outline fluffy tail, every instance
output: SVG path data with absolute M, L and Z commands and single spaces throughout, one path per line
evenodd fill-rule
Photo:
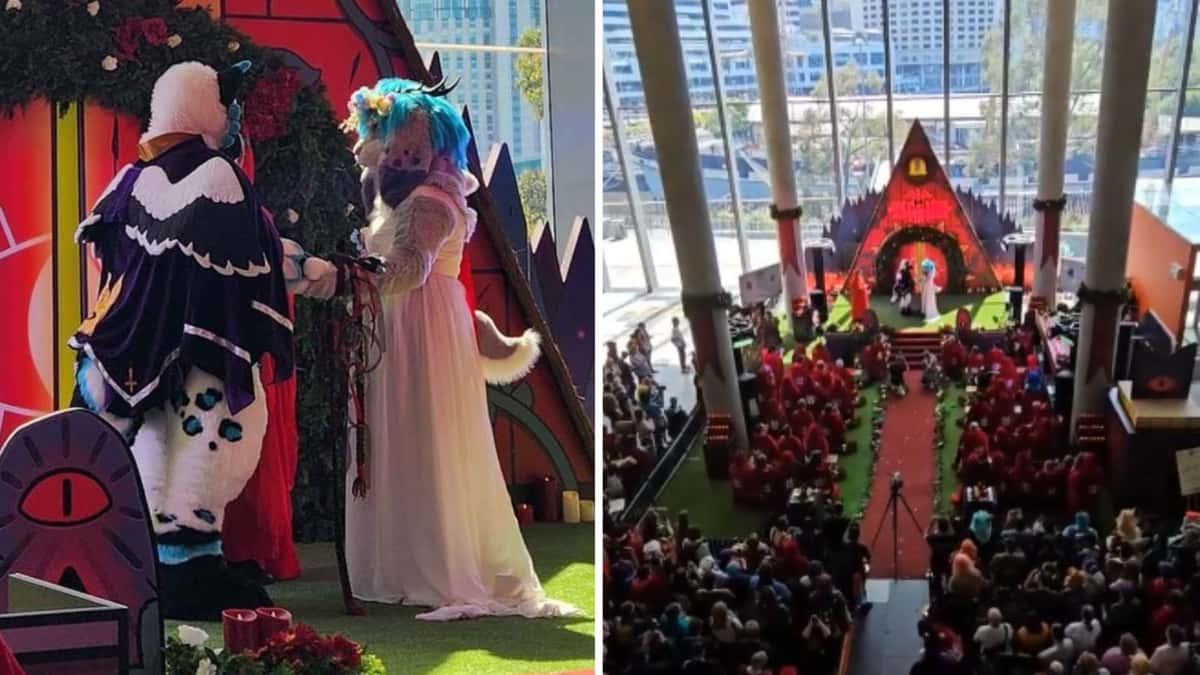
M 509 384 L 526 376 L 533 368 L 540 355 L 541 336 L 531 328 L 518 337 L 510 337 L 502 334 L 491 318 L 485 312 L 475 310 L 475 320 L 478 337 L 479 348 L 485 379 L 489 384 Z

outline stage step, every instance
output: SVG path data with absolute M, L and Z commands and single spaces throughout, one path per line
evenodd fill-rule
M 942 337 L 938 332 L 898 332 L 889 337 L 893 350 L 901 354 L 907 362 L 910 368 L 918 368 L 922 367 L 924 352 L 929 351 L 937 355 L 940 348 Z

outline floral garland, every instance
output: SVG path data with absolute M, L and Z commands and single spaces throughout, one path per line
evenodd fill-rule
M 887 408 L 884 404 L 884 392 L 879 388 L 875 402 L 872 407 L 871 434 L 869 451 L 871 455 L 871 460 L 867 469 L 867 478 L 864 484 L 863 494 L 859 502 L 860 506 L 858 511 L 853 516 L 854 520 L 861 522 L 864 517 L 872 489 L 877 461 L 882 442 L 882 429 Z
M 947 268 L 945 293 L 962 293 L 965 289 L 968 273 L 962 253 L 956 240 L 948 234 L 929 227 L 911 227 L 902 230 L 889 238 L 881 247 L 877 255 L 875 267 L 875 292 L 891 292 L 893 282 L 892 271 L 895 267 L 895 259 L 903 245 L 911 243 L 926 243 L 936 245 L 944 252 Z
M 191 626 L 180 626 L 175 634 L 169 636 L 164 653 L 165 663 L 165 675 L 386 675 L 386 668 L 379 658 L 366 652 L 361 646 L 341 635 L 321 636 L 312 628 L 303 624 L 298 624 L 271 637 L 261 649 L 234 654 L 226 650 L 216 650 L 204 646 L 209 637 L 205 631 Z
M 219 69 L 241 60 L 251 60 L 244 105 L 243 131 L 254 142 L 256 187 L 263 206 L 279 216 L 275 224 L 310 250 L 318 253 L 351 252 L 349 236 L 364 220 L 353 158 L 321 85 L 303 86 L 297 72 L 284 66 L 278 54 L 258 45 L 202 8 L 179 7 L 177 0 L 6 0 L 0 10 L 0 61 L 5 83 L 0 89 L 0 114 L 10 114 L 36 99 L 48 100 L 63 108 L 82 100 L 147 121 L 153 83 L 171 64 L 195 60 Z M 334 392 L 345 391 L 344 376 L 330 357 L 324 329 L 335 321 L 337 309 L 333 304 L 296 300 L 298 393 L 296 416 L 301 446 L 294 492 L 296 538 L 302 541 L 331 540 L 335 532 L 338 492 L 329 488 L 329 477 L 335 474 L 333 455 L 344 455 L 346 419 L 345 399 Z

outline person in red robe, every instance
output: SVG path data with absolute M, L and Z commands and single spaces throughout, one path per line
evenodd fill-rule
M 831 360 L 829 353 L 823 341 L 813 347 L 811 359 L 814 364 L 821 363 L 829 364 Z
M 778 454 L 779 450 L 779 443 L 768 431 L 767 427 L 762 424 L 758 424 L 750 440 L 750 446 L 752 450 L 762 452 L 769 456 L 774 456 Z
M 847 280 L 847 292 L 849 296 L 851 311 L 851 319 L 855 322 L 865 322 L 869 308 L 870 288 L 860 271 L 855 268 Z
M 1077 456 L 1067 476 L 1066 486 L 1067 506 L 1068 512 L 1075 513 L 1080 511 L 1095 512 L 1096 502 L 1104 476 L 1103 470 L 1100 466 L 1094 453 L 1085 450 Z
M 822 457 L 828 456 L 830 449 L 830 445 L 828 435 L 825 429 L 819 423 L 811 423 L 807 429 L 804 438 L 805 447 L 809 452 L 819 450 Z
M 782 355 L 780 351 L 773 349 L 769 349 L 762 352 L 762 360 L 763 364 L 769 367 L 774 376 L 776 382 L 783 379 L 785 371 Z
M 972 452 L 978 448 L 982 448 L 986 454 L 989 448 L 989 440 L 987 435 L 980 426 L 978 422 L 970 422 L 960 438 L 960 442 L 956 459 L 956 464 L 961 464 L 962 460 Z
M 1055 459 L 1047 459 L 1035 475 L 1035 483 L 1037 494 L 1043 505 L 1051 507 L 1058 507 L 1062 505 L 1062 496 L 1065 473 L 1064 467 Z
M 780 457 L 785 457 L 790 453 L 793 458 L 801 456 L 804 451 L 804 447 L 802 438 L 793 433 L 788 432 L 778 442 L 778 451 Z
M 757 378 L 755 384 L 758 397 L 761 405 L 768 401 L 774 400 L 778 392 L 778 384 L 773 371 L 769 365 L 764 361 L 757 371 Z
M 1007 499 L 1011 500 L 1014 505 L 1024 508 L 1031 506 L 1034 501 L 1034 492 L 1036 473 L 1032 459 L 1028 450 L 1022 450 L 1016 454 L 1007 474 Z
M 836 403 L 831 401 L 826 407 L 821 419 L 821 423 L 828 432 L 831 447 L 840 452 L 845 444 L 846 426 L 842 415 Z
M 980 483 L 988 483 L 990 479 L 989 461 L 987 452 L 984 447 L 979 447 L 969 453 L 963 462 L 959 472 L 961 483 L 965 485 L 972 485 Z
M 841 378 L 835 377 L 830 392 L 830 404 L 836 405 L 843 419 L 851 419 L 854 415 L 854 404 L 856 396 Z
M 1001 367 L 1002 362 L 1007 359 L 1007 357 L 1002 349 L 997 345 L 993 345 L 988 352 L 987 357 L 987 367 L 993 369 Z
M 951 335 L 944 340 L 941 349 L 941 358 L 943 370 L 950 379 L 958 380 L 963 377 L 967 361 L 967 354 L 964 346 L 955 336 Z
M 801 399 L 793 410 L 789 419 L 790 428 L 792 433 L 802 438 L 807 431 L 808 427 L 814 422 L 814 418 L 808 406 L 807 401 Z

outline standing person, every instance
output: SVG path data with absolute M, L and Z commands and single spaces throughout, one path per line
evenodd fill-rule
M 636 342 L 637 348 L 644 356 L 651 373 L 657 372 L 652 365 L 652 358 L 653 344 L 644 322 L 639 322 L 636 326 L 631 338 Z
M 902 261 L 896 277 L 892 301 L 896 303 L 902 315 L 907 315 L 911 313 L 911 303 L 915 285 L 912 262 L 906 259 Z
M 922 262 L 923 281 L 922 286 L 922 312 L 927 323 L 939 320 L 940 316 L 937 303 L 937 295 L 942 289 L 935 284 L 937 270 L 932 260 L 927 259 Z
M 677 350 L 682 374 L 688 374 L 690 371 L 687 362 L 687 345 L 682 333 L 680 321 L 679 317 L 672 317 L 672 331 L 670 340 Z
M 577 613 L 576 608 L 546 598 L 521 534 L 497 456 L 486 396 L 485 365 L 494 371 L 489 379 L 502 381 L 497 362 L 483 359 L 465 287 L 459 279 L 465 247 L 477 221 L 466 200 L 479 185 L 466 168 L 466 148 L 471 137 L 457 109 L 445 100 L 442 88 L 429 89 L 410 80 L 391 78 L 353 95 L 350 121 L 360 136 L 355 159 L 374 177 L 376 193 L 366 240 L 368 250 L 386 261 L 386 270 L 375 279 L 381 295 L 379 323 L 382 351 L 379 367 L 367 375 L 363 419 L 372 441 L 360 470 L 347 478 L 346 519 L 346 557 L 354 594 L 363 600 L 431 607 L 418 620 L 449 620 L 494 615 L 557 617 Z M 532 368 L 537 349 L 512 353 L 506 375 L 511 382 Z
M 900 396 L 904 396 L 907 392 L 904 381 L 904 375 L 908 369 L 907 361 L 903 355 L 898 351 L 893 353 L 889 363 L 890 385 L 897 391 Z
M 869 306 L 870 288 L 859 269 L 853 269 L 846 284 L 846 290 L 849 297 L 851 308 L 851 321 L 856 322 L 865 322 Z

